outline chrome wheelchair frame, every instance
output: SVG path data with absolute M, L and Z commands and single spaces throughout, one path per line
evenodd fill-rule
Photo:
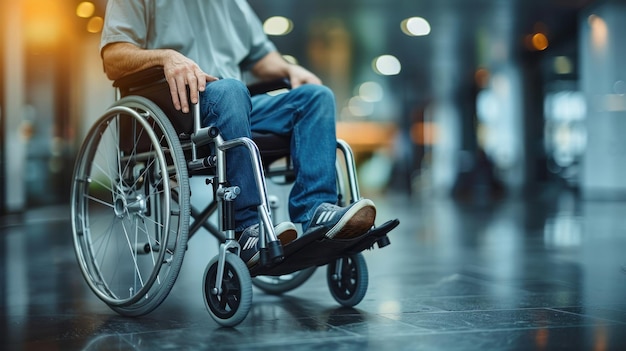
M 372 229 L 363 238 L 334 241 L 320 237 L 300 238 L 283 248 L 276 236 L 265 181 L 265 175 L 290 175 L 289 161 L 284 168 L 276 170 L 270 168 L 271 161 L 288 155 L 288 147 L 264 154 L 250 138 L 224 140 L 216 127 L 201 127 L 199 104 L 194 104 L 191 117 L 173 109 L 161 67 L 154 67 L 114 82 L 119 98 L 94 124 L 88 133 L 77 156 L 71 188 L 71 211 L 75 252 L 82 273 L 91 290 L 114 311 L 124 316 L 139 316 L 149 313 L 161 304 L 169 293 L 179 273 L 188 240 L 203 227 L 221 242 L 218 253 L 208 264 L 204 274 L 203 293 L 205 304 L 212 318 L 221 326 L 235 326 L 244 320 L 252 304 L 252 284 L 267 293 L 280 294 L 298 287 L 308 279 L 318 266 L 328 264 L 328 281 L 332 296 L 343 306 L 354 306 L 364 298 L 368 282 L 367 266 L 361 252 L 377 243 L 380 248 L 389 244 L 387 233 L 398 225 L 397 219 Z M 241 248 L 235 237 L 233 204 L 240 190 L 236 185 L 229 184 L 226 175 L 226 151 L 235 147 L 244 147 L 248 150 L 260 198 L 258 209 L 260 226 L 259 244 L 261 256 L 259 264 L 249 269 L 239 256 Z M 201 212 L 191 207 L 189 178 L 193 176 L 206 176 L 206 184 L 212 187 L 213 201 Z M 344 156 L 351 202 L 360 199 L 353 154 L 347 143 L 338 140 L 337 146 Z M 252 94 L 286 87 L 284 81 L 250 88 Z M 338 202 L 345 202 L 343 177 L 338 173 Z M 216 227 L 209 219 L 216 211 L 219 219 Z M 272 145 L 277 139 L 270 139 L 266 144 Z

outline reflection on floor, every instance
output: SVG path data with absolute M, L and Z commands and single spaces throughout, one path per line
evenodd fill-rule
M 200 234 L 192 239 L 179 278 L 170 295 L 157 310 L 142 318 L 125 318 L 114 313 L 88 289 L 75 263 L 67 208 L 39 210 L 0 219 L 0 348 L 4 350 L 192 350 L 196 349 L 373 350 L 555 350 L 626 350 L 626 254 L 626 226 L 623 221 L 626 202 L 604 202 L 582 201 L 567 193 L 531 200 L 511 200 L 492 206 L 471 206 L 433 198 L 409 199 L 398 195 L 376 198 L 380 219 L 400 218 L 401 225 L 390 234 L 392 245 L 365 253 L 369 271 L 369 289 L 363 301 L 353 309 L 340 308 L 327 290 L 325 267 L 320 268 L 303 286 L 283 296 L 271 296 L 255 290 L 252 310 L 242 324 L 233 329 L 221 328 L 209 317 L 202 300 L 200 283 L 208 260 L 216 253 L 216 241 L 207 235 Z

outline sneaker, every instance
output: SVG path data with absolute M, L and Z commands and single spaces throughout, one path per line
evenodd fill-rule
M 260 253 L 258 246 L 259 236 L 259 224 L 251 225 L 243 231 L 238 241 L 241 247 L 241 252 L 240 256 L 249 268 L 254 266 L 259 261 Z M 292 222 L 282 222 L 274 227 L 275 234 L 283 246 L 287 245 L 297 238 L 297 233 L 296 228 Z
M 348 239 L 360 236 L 370 230 L 374 224 L 376 213 L 376 209 L 374 203 L 368 199 L 362 199 L 344 208 L 328 203 L 323 203 L 316 209 L 307 229 L 305 234 L 315 231 L 321 230 L 325 230 L 325 237 L 332 239 Z

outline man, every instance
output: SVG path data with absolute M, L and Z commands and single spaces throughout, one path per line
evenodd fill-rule
M 174 106 L 186 113 L 190 110 L 189 101 L 200 104 L 202 124 L 218 126 L 225 140 L 240 137 L 250 137 L 251 129 L 291 136 L 291 157 L 297 177 L 289 198 L 289 212 L 292 221 L 302 226 L 303 235 L 323 230 L 328 238 L 351 238 L 363 234 L 373 226 L 376 212 L 373 202 L 365 198 L 345 208 L 334 206 L 337 200 L 335 170 L 336 145 L 334 96 L 314 74 L 300 66 L 286 63 L 264 33 L 260 21 L 245 0 L 109 0 L 101 42 L 101 54 L 107 76 L 113 80 L 152 66 L 163 66 Z M 231 184 L 239 186 L 242 191 L 235 201 L 236 232 L 242 247 L 241 257 L 251 268 L 258 260 L 258 218 L 257 209 L 259 198 L 248 162 L 231 162 L 227 166 L 227 176 Z M 242 71 L 248 71 L 260 81 L 287 77 L 293 88 L 289 93 L 272 97 L 268 95 L 256 96 L 251 99 L 242 79 Z M 296 226 L 290 222 L 278 224 L 275 230 L 282 243 L 287 244 L 297 237 Z M 228 152 L 228 160 L 248 160 L 247 151 L 241 147 Z

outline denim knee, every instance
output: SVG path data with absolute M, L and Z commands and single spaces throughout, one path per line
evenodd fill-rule
M 224 93 L 236 98 L 249 98 L 249 92 L 245 84 L 237 79 L 232 79 L 229 78 L 225 79 L 221 79 L 207 84 L 207 87 L 213 88 Z
M 318 103 L 326 105 L 331 104 L 329 105 L 335 106 L 335 98 L 334 94 L 331 89 L 326 86 L 322 85 L 310 84 L 304 84 L 291 92 L 296 93 L 302 94 L 309 97 L 313 103 Z
M 301 101 L 302 105 L 299 106 L 303 112 L 302 115 L 312 123 L 327 125 L 334 125 L 336 121 L 335 117 L 336 113 L 335 96 L 331 89 L 322 85 L 307 84 L 299 87 L 291 92 L 298 95 L 295 101 Z
M 249 116 L 251 109 L 251 102 L 249 92 L 244 83 L 235 79 L 220 79 L 220 80 L 209 83 L 201 96 L 201 104 L 202 122 L 204 126 L 213 124 L 218 126 L 224 132 L 226 137 L 231 138 L 239 136 L 247 136 L 246 130 L 249 130 Z
M 222 109 L 227 108 L 242 107 L 250 106 L 250 97 L 248 89 L 243 82 L 235 79 L 221 79 L 216 81 L 208 83 L 204 92 L 203 95 L 207 102 L 214 105 L 219 105 Z

